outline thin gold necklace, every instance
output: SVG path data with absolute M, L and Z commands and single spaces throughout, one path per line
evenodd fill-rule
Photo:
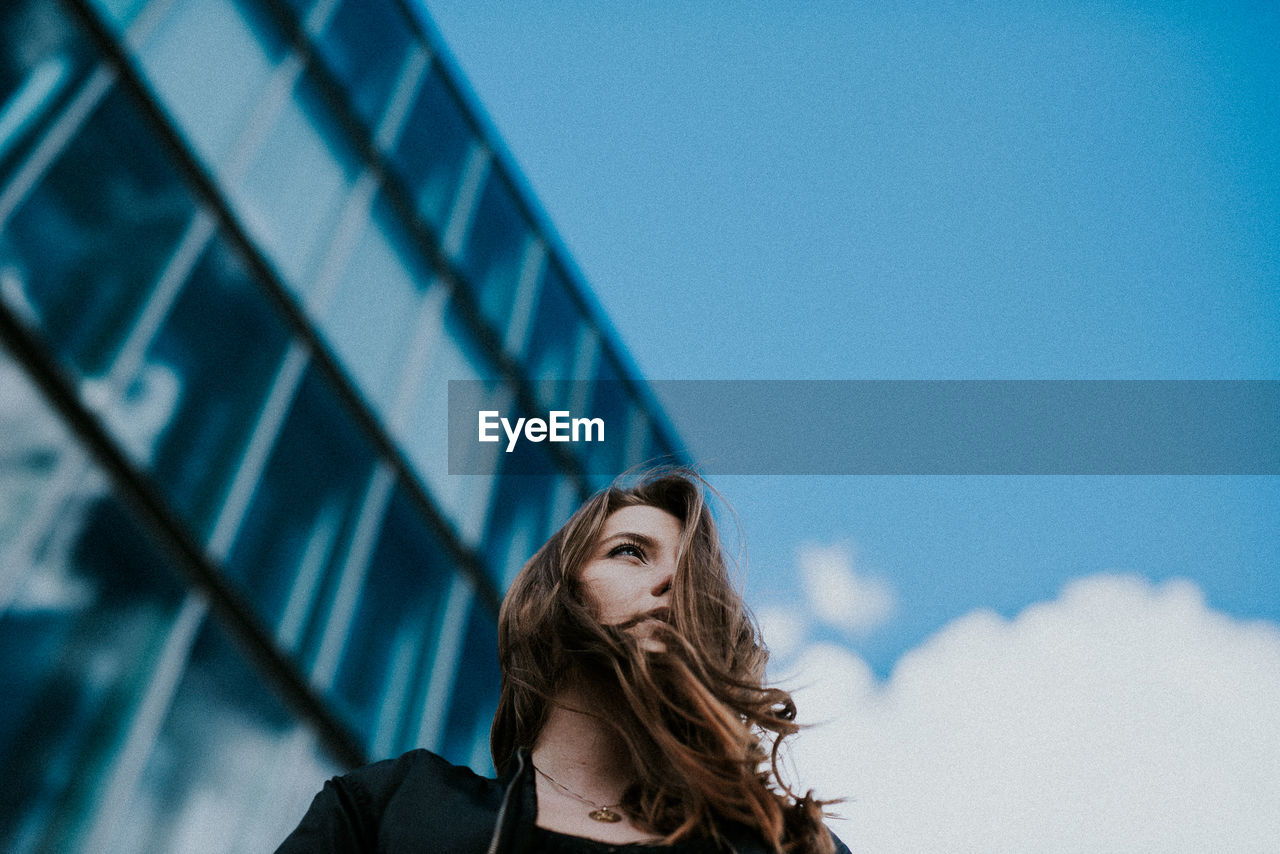
M 534 769 L 556 787 L 572 797 L 594 808 L 588 813 L 588 817 L 596 821 L 606 823 L 616 823 L 622 821 L 622 816 L 612 808 L 620 805 L 605 805 L 599 804 L 574 791 L 558 781 L 534 764 Z

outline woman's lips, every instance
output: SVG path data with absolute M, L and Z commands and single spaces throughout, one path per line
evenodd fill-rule
M 669 622 L 669 608 L 663 606 L 638 615 L 623 622 L 618 627 L 625 630 L 639 625 L 651 622 L 656 622 L 665 624 Z

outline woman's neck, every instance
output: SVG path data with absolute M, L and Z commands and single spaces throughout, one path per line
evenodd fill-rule
M 616 799 L 633 780 L 635 773 L 620 734 L 597 714 L 590 711 L 602 709 L 602 704 L 592 698 L 591 691 L 576 687 L 561 689 L 550 704 L 547 719 L 533 746 L 532 758 L 535 765 L 563 785 L 582 795 L 603 801 Z

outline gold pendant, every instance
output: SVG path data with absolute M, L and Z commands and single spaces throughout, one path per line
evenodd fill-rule
M 607 807 L 602 807 L 588 813 L 589 817 L 595 821 L 607 823 L 615 823 L 622 820 L 622 816 L 614 812 Z

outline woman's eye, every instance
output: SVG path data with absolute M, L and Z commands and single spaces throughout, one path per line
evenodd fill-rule
M 633 544 L 622 544 L 617 546 L 610 551 L 610 557 L 625 556 L 633 557 L 644 560 L 644 553 L 639 547 Z

